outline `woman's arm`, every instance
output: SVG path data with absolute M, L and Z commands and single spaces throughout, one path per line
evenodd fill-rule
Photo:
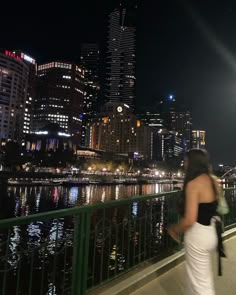
M 222 194 L 222 190 L 221 179 L 214 175 L 212 175 L 213 181 L 214 179 L 214 183 L 216 190 L 217 194 L 217 198 Z
M 179 234 L 183 233 L 197 221 L 198 210 L 199 202 L 199 198 L 198 181 L 197 179 L 188 183 L 186 189 L 186 198 L 185 211 L 185 215 L 180 221 L 178 224 L 172 225 L 169 227 L 168 231 L 172 238 L 179 242 Z

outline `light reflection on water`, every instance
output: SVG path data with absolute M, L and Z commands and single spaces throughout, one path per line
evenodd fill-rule
M 148 185 L 94 185 L 74 187 L 54 186 L 37 186 L 27 187 L 13 186 L 9 187 L 4 206 L 0 210 L 4 211 L 4 218 L 23 216 L 55 210 L 74 207 L 89 204 L 93 204 L 126 198 L 130 198 L 139 195 L 155 194 L 165 191 L 170 191 L 173 187 L 169 184 L 150 184 Z M 38 265 L 38 270 L 42 269 L 41 265 L 45 258 L 45 252 L 44 247 L 46 247 L 49 255 L 54 256 L 59 246 L 62 245 L 70 247 L 73 240 L 73 227 L 72 220 L 60 219 L 50 220 L 43 222 L 35 222 L 22 227 L 18 226 L 14 227 L 11 233 L 9 246 L 10 255 L 7 261 L 12 268 L 17 268 L 17 265 L 23 257 L 28 257 L 25 251 L 30 253 L 31 249 L 38 249 L 35 253 L 32 252 Z M 124 256 L 118 253 L 119 249 L 114 240 L 110 254 L 110 271 L 115 267 L 113 262 L 115 256 L 119 258 L 117 262 L 118 268 L 121 271 L 125 262 Z M 107 213 L 112 223 L 117 224 L 122 220 L 129 219 L 126 215 L 128 211 L 119 210 L 116 208 Z M 132 202 L 131 212 L 133 217 L 138 217 L 141 209 L 138 202 Z M 160 236 L 159 231 L 162 230 L 163 217 L 161 212 L 160 224 L 156 224 L 156 232 L 155 236 Z M 96 246 L 97 255 L 99 255 L 99 249 L 102 248 L 103 242 L 99 240 L 100 231 L 95 242 Z M 132 239 L 135 245 L 138 243 L 139 231 L 134 231 Z M 55 287 L 49 281 L 47 294 L 50 294 Z M 99 216 L 93 216 L 94 222 L 99 219 Z M 164 213 L 164 208 L 162 203 L 160 211 Z M 0 240 L 5 241 L 4 235 Z M 68 262 L 69 267 L 72 262 Z
M 14 208 L 8 217 L 21 216 L 54 210 L 74 207 L 89 204 L 95 204 L 101 202 L 106 202 L 112 200 L 117 200 L 139 195 L 156 194 L 164 191 L 168 191 L 172 189 L 171 184 L 149 184 L 145 185 L 95 185 L 71 187 L 55 186 L 56 187 L 42 186 L 23 187 L 17 186 L 12 186 L 8 187 L 8 195 L 10 203 L 14 203 Z

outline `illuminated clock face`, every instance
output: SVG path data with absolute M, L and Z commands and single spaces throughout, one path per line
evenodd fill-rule
M 122 112 L 123 110 L 124 109 L 120 106 L 118 106 L 117 109 L 118 112 Z

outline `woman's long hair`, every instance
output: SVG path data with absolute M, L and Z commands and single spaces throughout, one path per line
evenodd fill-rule
M 185 205 L 185 201 L 186 187 L 188 183 L 189 182 L 199 176 L 203 174 L 211 175 L 211 166 L 209 158 L 207 151 L 200 149 L 191 149 L 186 153 L 185 158 L 187 161 L 187 167 L 184 182 L 182 195 L 179 204 L 179 213 L 184 216 Z

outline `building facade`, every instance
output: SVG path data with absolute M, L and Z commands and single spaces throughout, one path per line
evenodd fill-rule
M 160 113 L 158 112 L 152 113 L 154 112 L 147 112 L 139 114 L 137 116 L 142 122 L 144 124 L 148 126 L 152 129 L 153 137 L 153 144 L 152 159 L 155 161 L 161 161 L 163 160 L 162 143 L 162 138 L 161 134 L 164 127 L 164 121 Z
M 120 7 L 117 8 L 109 14 L 108 35 L 108 43 L 106 63 L 106 85 L 105 90 L 106 100 L 112 102 L 120 102 L 129 105 L 131 110 L 133 110 L 135 105 L 136 87 L 136 28 L 137 6 L 137 1 L 129 0 L 131 1 L 121 1 Z
M 146 113 L 139 114 L 137 115 L 143 123 L 144 123 L 150 127 L 154 128 L 158 130 L 163 129 L 164 127 L 164 121 L 160 113 L 156 112 L 155 113 L 151 112 L 144 112 Z
M 0 135 L 1 139 L 6 139 L 19 140 L 23 137 L 23 133 L 27 132 L 25 121 L 25 115 L 28 111 L 27 104 L 26 105 L 27 97 L 28 84 L 29 72 L 29 68 L 24 62 L 21 56 L 19 56 L 15 53 L 7 50 L 1 50 L 0 53 Z
M 62 151 L 68 149 L 72 150 L 76 153 L 76 144 L 73 143 L 73 140 L 70 134 L 69 134 L 57 124 L 51 123 L 49 123 L 49 124 L 40 130 L 34 133 L 25 136 L 25 145 L 26 151 L 32 151 L 30 152 L 39 151 L 48 152 L 53 151 L 51 152 Z
M 188 111 L 182 111 L 170 110 L 168 114 L 167 115 L 167 128 L 168 130 L 178 132 L 178 135 L 181 136 L 186 150 L 190 149 L 192 146 L 192 117 L 190 112 Z
M 206 145 L 206 131 L 202 130 L 192 130 L 192 147 L 195 148 L 201 149 L 205 149 Z
M 35 100 L 36 92 L 36 79 L 37 67 L 36 60 L 25 53 L 21 50 L 15 50 L 14 52 L 16 55 L 21 57 L 23 61 L 28 67 L 29 72 L 28 77 L 28 85 L 27 90 L 26 105 L 24 117 L 24 120 L 23 133 L 26 134 L 30 133 L 32 131 L 33 115 L 33 104 Z
M 84 91 L 84 70 L 79 66 L 75 64 L 63 62 L 51 62 L 49 63 L 38 66 L 37 77 L 37 93 L 34 105 L 33 126 L 33 131 L 36 132 L 45 126 L 50 123 L 56 123 L 68 133 L 72 136 L 76 137 L 80 142 L 82 130 L 81 132 L 83 111 Z
M 83 107 L 85 115 L 90 116 L 96 114 L 98 110 L 98 100 L 100 88 L 99 65 L 100 60 L 99 55 L 99 48 L 97 44 L 83 43 L 85 44 L 81 44 L 81 52 L 80 63 L 84 70 L 84 74 L 85 78 L 84 80 L 85 86 L 84 93 L 84 100 Z
M 153 156 L 152 152 L 153 150 L 153 133 L 151 129 L 140 121 L 136 116 L 132 114 L 128 105 L 119 103 L 106 103 L 101 113 L 96 116 L 88 125 L 87 142 L 87 146 L 94 149 L 113 153 L 130 155 L 133 157 L 149 160 L 151 160 Z
M 81 52 L 80 63 L 84 70 L 84 77 L 85 75 L 84 83 L 85 87 L 84 88 L 83 114 L 82 123 L 82 136 L 81 145 L 85 147 L 86 126 L 92 116 L 96 115 L 100 108 L 99 104 L 100 88 L 100 71 L 99 66 L 100 68 L 99 48 L 97 44 L 91 44 L 85 43 L 81 45 Z

